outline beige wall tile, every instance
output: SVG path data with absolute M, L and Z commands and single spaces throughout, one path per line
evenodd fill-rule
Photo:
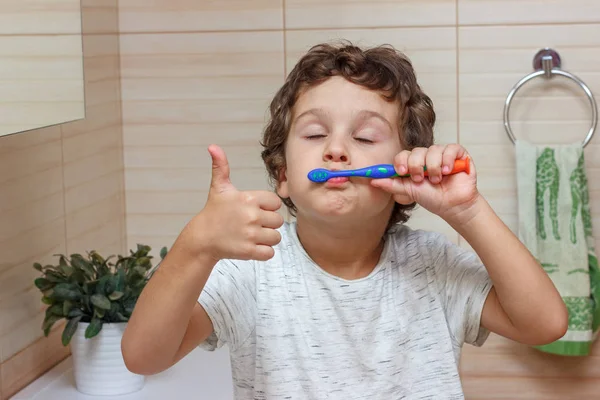
M 424 26 L 454 25 L 456 21 L 456 2 L 451 0 L 401 1 L 393 1 L 377 0 L 373 1 L 361 0 L 286 0 L 285 5 L 285 25 L 287 29 L 306 28 L 342 28 L 375 27 Z
M 100 105 L 92 106 L 86 108 L 86 120 L 76 121 L 66 124 L 60 126 L 63 133 L 64 137 L 68 137 L 87 132 L 91 130 L 99 130 L 120 125 L 121 121 L 121 105 L 117 102 L 113 102 L 109 103 L 105 103 Z
M 202 1 L 182 0 L 158 0 L 150 2 L 143 0 L 119 0 L 120 31 L 124 33 L 133 32 L 174 32 L 265 29 L 283 29 L 282 0 L 255 0 L 251 1 L 241 0 Z
M 180 191 L 184 192 L 193 191 L 205 191 L 207 194 L 211 179 L 210 170 L 200 170 L 196 168 L 163 169 L 139 168 L 126 167 L 126 179 L 127 195 L 136 191 L 150 191 L 154 192 L 165 191 Z M 243 174 L 232 169 L 230 178 L 233 184 L 240 190 L 257 190 L 267 187 L 267 177 L 264 166 L 259 168 L 248 168 L 244 169 Z M 128 209 L 127 215 L 135 214 L 135 208 Z M 227 147 L 223 149 L 227 152 Z M 132 203 L 131 207 L 136 207 Z
M 33 285 L 33 281 L 40 274 L 31 267 L 35 261 L 44 264 L 54 262 L 53 254 L 65 252 L 65 219 L 61 217 L 50 222 L 0 242 L 0 249 L 6 256 L 0 267 L 0 313 L 3 321 L 0 333 L 0 345 L 2 349 L 2 363 L 44 334 L 39 323 L 35 328 L 23 328 L 23 325 L 30 326 L 30 321 L 44 314 L 43 305 L 40 301 L 40 293 Z
M 63 162 L 69 163 L 84 159 L 97 154 L 101 154 L 111 150 L 120 150 L 122 130 L 120 126 L 116 125 L 96 130 L 92 130 L 75 135 L 69 136 L 65 136 L 63 142 Z
M 81 0 L 82 14 L 83 18 L 82 25 L 84 34 L 95 34 L 118 33 L 118 0 Z
M 419 82 L 425 91 L 433 100 L 437 116 L 435 131 L 436 141 L 441 144 L 457 142 L 456 98 L 457 94 L 456 71 L 456 33 L 454 28 L 395 28 L 397 29 L 311 30 L 286 32 L 286 68 L 289 73 L 301 56 L 312 46 L 322 42 L 336 42 L 340 40 L 348 40 L 355 44 L 368 47 L 384 44 L 390 44 L 407 55 L 413 63 Z M 455 231 L 442 219 L 419 207 L 414 212 L 408 224 L 413 227 L 434 230 L 444 233 L 455 243 L 458 239 Z
M 530 0 L 458 0 L 458 23 L 462 25 L 483 24 L 515 24 L 566 23 L 597 22 L 600 14 L 600 4 L 595 0 L 576 0 L 572 1 L 558 0 L 546 0 L 542 1 Z
M 0 15 L 0 35 L 15 34 L 37 35 L 42 34 L 81 34 L 81 5 L 80 0 L 30 0 L 26 1 L 12 0 L 2 0 L 2 12 Z

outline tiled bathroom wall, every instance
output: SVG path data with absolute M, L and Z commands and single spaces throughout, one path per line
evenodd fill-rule
M 122 252 L 140 242 L 157 249 L 171 244 L 185 223 L 204 206 L 210 179 L 210 158 L 205 148 L 211 143 L 222 145 L 229 159 L 233 183 L 240 189 L 268 189 L 258 143 L 270 100 L 300 55 L 317 42 L 344 38 L 365 45 L 389 43 L 406 52 L 413 61 L 420 81 L 433 99 L 438 113 L 437 140 L 441 143 L 459 142 L 470 150 L 478 169 L 480 189 L 509 227 L 516 230 L 517 214 L 514 148 L 502 128 L 502 108 L 506 94 L 521 77 L 532 71 L 531 61 L 538 48 L 553 47 L 563 56 L 563 68 L 581 77 L 598 96 L 600 85 L 600 3 L 594 0 L 485 0 L 370 1 L 356 0 L 223 0 L 219 1 L 165 0 L 83 0 L 86 95 L 86 120 L 0 138 L 0 251 L 3 255 L 0 266 L 0 398 L 9 396 L 68 354 L 59 342 L 60 325 L 48 340 L 40 338 L 43 308 L 32 282 L 36 272 L 30 266 L 35 261 L 51 261 L 54 253 L 83 251 L 92 247 L 104 252 Z M 600 353 L 580 359 L 549 356 L 493 335 L 483 349 L 465 348 L 461 368 L 467 399 L 541 399 L 593 398 L 600 383 Z M 590 124 L 588 104 L 576 86 L 562 80 L 538 81 L 521 90 L 513 104 L 511 116 L 515 135 L 540 143 L 561 143 L 582 140 Z M 600 238 L 600 143 L 596 136 L 586 150 L 595 237 Z M 418 209 L 409 225 L 443 232 L 456 243 L 469 246 L 441 220 Z
M 57 324 L 48 338 L 43 337 L 42 327 L 45 305 L 40 302 L 41 294 L 32 282 L 39 274 L 31 267 L 34 262 L 48 263 L 56 262 L 55 253 L 69 254 L 94 249 L 104 254 L 124 253 L 125 246 L 124 182 L 121 121 L 117 0 L 82 0 L 86 119 L 0 138 L 0 399 L 6 399 L 68 355 L 68 348 L 64 348 L 60 342 L 63 324 Z M 42 7 L 38 18 L 43 18 L 48 10 Z
M 205 147 L 213 142 L 223 146 L 231 164 L 232 179 L 239 188 L 267 188 L 258 144 L 268 102 L 302 52 L 318 42 L 344 38 L 365 45 L 389 43 L 406 52 L 414 63 L 420 82 L 433 99 L 438 113 L 437 140 L 441 143 L 460 142 L 471 152 L 478 169 L 480 189 L 506 223 L 516 230 L 517 213 L 514 147 L 502 128 L 503 101 L 513 85 L 532 70 L 532 59 L 538 48 L 553 47 L 563 56 L 563 67 L 581 77 L 597 95 L 600 91 L 600 67 L 596 62 L 600 53 L 600 4 L 591 0 L 522 1 L 440 0 L 418 1 L 280 0 L 207 2 L 120 0 L 121 55 L 128 241 L 129 245 L 141 241 L 157 246 L 170 245 L 185 223 L 204 206 L 210 178 L 210 159 Z M 551 357 L 493 335 L 484 349 L 466 348 L 461 367 L 468 399 L 557 399 L 589 397 L 600 382 L 600 355 L 578 360 Z M 512 105 L 511 119 L 515 135 L 540 143 L 562 143 L 583 140 L 590 124 L 589 104 L 575 85 L 557 79 L 550 82 L 540 80 L 521 90 Z M 596 137 L 586 149 L 586 153 L 596 237 L 600 238 L 600 143 Z M 409 224 L 446 233 L 451 240 L 469 246 L 440 219 L 418 210 Z

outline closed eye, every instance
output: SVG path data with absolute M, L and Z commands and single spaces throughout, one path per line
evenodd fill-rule
M 322 138 L 326 136 L 321 134 L 320 134 L 318 135 L 313 135 L 307 136 L 307 139 L 311 140 L 316 139 Z
M 373 141 L 368 139 L 362 138 L 355 138 L 355 140 L 360 141 L 358 142 L 372 144 L 373 142 Z

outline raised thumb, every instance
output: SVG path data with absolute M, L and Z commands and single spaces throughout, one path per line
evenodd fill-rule
M 211 145 L 207 147 L 212 159 L 212 168 L 211 189 L 215 189 L 219 191 L 223 191 L 234 187 L 233 186 L 230 180 L 230 168 L 224 151 L 219 146 Z

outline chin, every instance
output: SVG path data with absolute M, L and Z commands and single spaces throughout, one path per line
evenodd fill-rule
M 352 187 L 338 189 L 329 189 L 314 191 L 307 190 L 302 193 L 298 190 L 292 200 L 298 209 L 298 212 L 309 218 L 319 220 L 325 220 L 332 223 L 360 221 L 366 223 L 383 215 L 388 215 L 388 209 L 393 206 L 393 199 L 388 195 L 383 196 L 379 193 L 362 192 L 357 190 L 352 190 Z

